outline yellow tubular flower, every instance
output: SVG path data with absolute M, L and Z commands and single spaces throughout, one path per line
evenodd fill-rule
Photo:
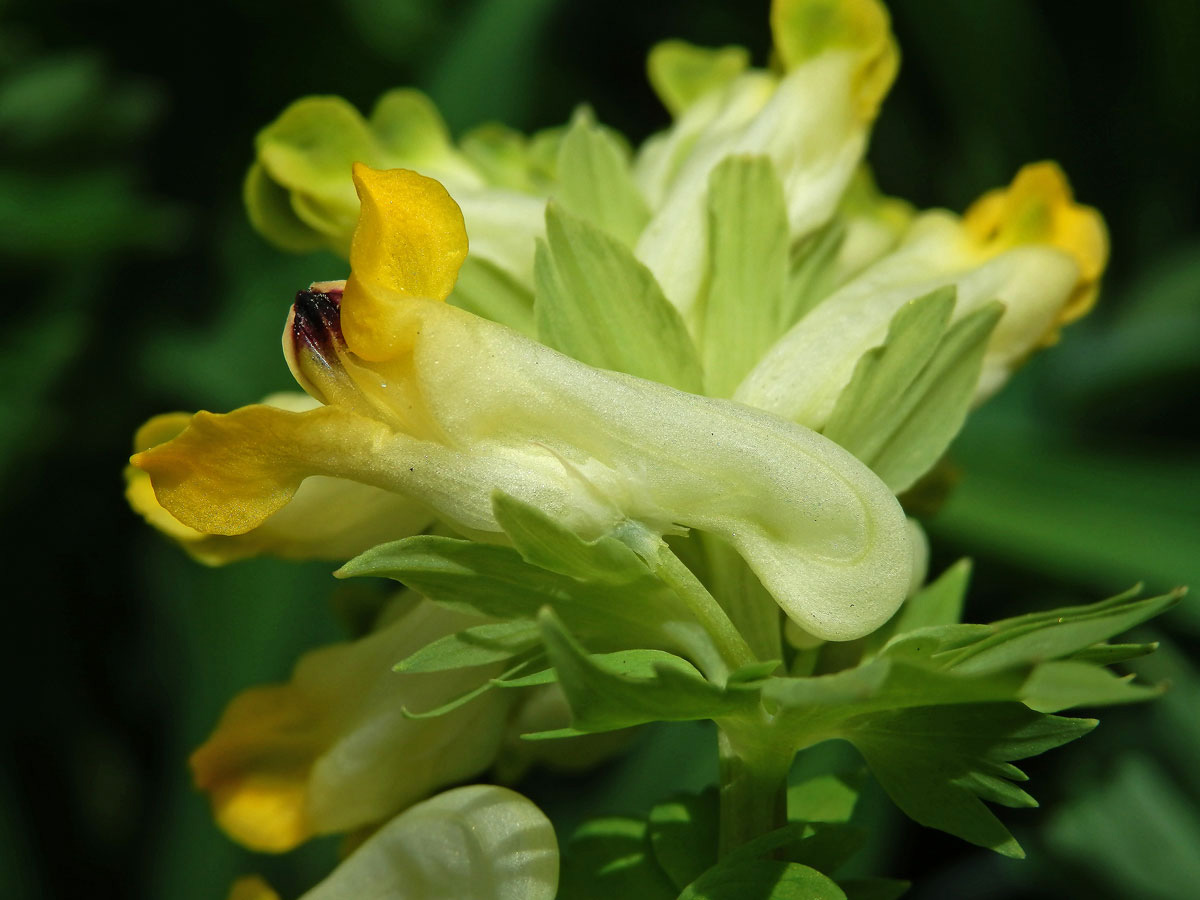
M 397 676 L 391 669 L 395 662 L 434 640 L 479 621 L 423 601 L 407 609 L 403 599 L 392 608 L 393 619 L 367 638 L 323 648 L 302 656 L 289 683 L 253 688 L 233 699 L 210 738 L 192 755 L 191 764 L 197 787 L 209 793 L 218 824 L 237 841 L 258 851 L 283 852 L 315 835 L 346 831 L 381 821 L 441 786 L 475 775 L 490 764 L 502 740 L 509 707 L 508 692 L 492 692 L 468 706 L 436 718 L 414 720 L 403 715 L 406 707 L 418 712 L 434 708 L 467 691 L 495 673 L 489 668 Z
M 1051 161 L 1024 166 L 1007 189 L 996 189 L 979 198 L 965 213 L 962 225 L 984 254 L 992 255 L 1023 244 L 1040 244 L 1052 246 L 1069 254 L 1079 267 L 1078 279 L 1071 294 L 1060 308 L 1051 326 L 1037 341 L 1044 347 L 1057 341 L 1061 327 L 1080 318 L 1091 310 L 1098 294 L 1099 281 L 1107 263 L 1109 243 L 1104 221 L 1095 209 L 1075 204 L 1070 186 L 1059 166 Z
M 449 255 L 443 237 L 455 231 L 458 213 L 417 176 L 404 172 L 360 173 L 358 189 L 368 195 L 355 244 L 358 269 L 340 299 L 332 287 L 300 296 L 288 324 L 289 361 L 301 384 L 327 406 L 297 414 L 258 404 L 221 416 L 199 412 L 180 436 L 133 457 L 133 465 L 149 474 L 159 503 L 183 524 L 207 534 L 237 535 L 252 530 L 288 504 L 305 478 L 316 475 L 344 478 L 412 497 L 466 534 L 502 540 L 490 499 L 498 488 L 586 535 L 597 535 L 630 518 L 661 532 L 678 525 L 714 532 L 738 550 L 787 613 L 822 638 L 848 639 L 868 633 L 888 618 L 904 597 L 911 557 L 901 509 L 885 486 L 848 452 L 812 432 L 739 404 L 688 395 L 660 384 L 591 368 L 505 328 L 439 302 L 428 285 L 450 290 L 449 280 L 437 281 Z M 404 330 L 404 334 L 343 333 L 339 315 Z M 434 235 L 430 257 L 414 251 L 415 235 Z M 357 352 L 362 342 L 368 355 L 393 357 L 370 362 Z
M 734 398 L 817 429 L 822 429 L 863 353 L 883 342 L 891 319 L 904 304 L 944 285 L 957 286 L 955 321 L 996 298 L 1005 304 L 1005 312 L 989 340 L 976 393 L 976 403 L 995 392 L 1032 351 L 1054 341 L 1062 325 L 1082 315 L 1093 304 L 1107 257 L 1107 238 L 1102 218 L 1094 209 L 1076 204 L 1061 170 L 1053 163 L 1039 163 L 1023 168 L 1008 188 L 984 195 L 962 219 L 940 210 L 918 215 L 898 248 L 872 264 L 824 300 L 782 337 L 739 386 Z

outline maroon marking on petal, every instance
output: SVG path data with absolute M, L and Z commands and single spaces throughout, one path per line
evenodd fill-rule
M 296 294 L 292 326 L 294 343 L 298 347 L 308 347 L 315 355 L 328 362 L 346 345 L 340 327 L 340 308 L 341 290 L 325 293 L 304 289 Z

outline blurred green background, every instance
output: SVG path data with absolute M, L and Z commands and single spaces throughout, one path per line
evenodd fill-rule
M 430 92 L 456 132 L 493 118 L 526 130 L 562 122 L 580 100 L 637 140 L 667 123 L 643 76 L 644 51 L 662 37 L 748 45 L 761 65 L 769 47 L 765 6 L 722 0 L 313 0 L 221 0 L 169 9 L 143 0 L 0 4 L 0 256 L 7 300 L 0 340 L 0 476 L 6 580 L 4 761 L 0 776 L 0 893 L 5 897 L 222 898 L 234 874 L 262 870 L 288 896 L 297 896 L 334 858 L 329 841 L 281 858 L 253 858 L 220 835 L 190 783 L 184 761 L 237 689 L 285 676 L 301 649 L 341 636 L 328 566 L 251 562 L 216 571 L 198 567 L 146 528 L 124 505 L 120 475 L 133 429 L 152 413 L 172 409 L 227 409 L 289 384 L 277 337 L 294 290 L 345 270 L 334 257 L 289 258 L 267 246 L 244 222 L 239 194 L 255 131 L 303 93 L 340 93 L 364 109 L 383 89 L 409 83 Z M 931 525 L 937 567 L 967 553 L 978 561 L 969 613 L 974 620 L 1112 594 L 1142 579 L 1154 590 L 1200 580 L 1200 421 L 1195 393 L 1200 356 L 1200 5 L 1190 0 L 1093 4 L 1075 0 L 895 0 L 890 4 L 905 59 L 870 152 L 882 188 L 923 205 L 961 207 L 1032 159 L 1059 159 L 1082 199 L 1105 212 L 1115 248 L 1100 307 L 975 417 L 953 451 L 962 476 L 957 492 Z M 902 821 L 875 795 L 866 812 L 879 834 L 861 867 L 918 881 L 910 897 L 1189 897 L 1200 880 L 1199 675 L 1195 667 L 1200 611 L 1195 600 L 1149 630 L 1164 649 L 1139 667 L 1149 678 L 1171 678 L 1175 690 L 1155 705 L 1106 711 L 1096 734 L 1029 767 L 1043 810 L 1004 812 L 1032 858 L 1016 864 Z M 701 786 L 715 770 L 689 728 L 661 729 L 640 739 L 631 756 L 586 779 L 536 778 L 526 789 L 568 825 L 585 811 L 641 811 L 669 786 Z

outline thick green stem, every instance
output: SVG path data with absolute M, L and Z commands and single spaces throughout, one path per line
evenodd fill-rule
M 723 857 L 742 844 L 785 825 L 787 820 L 787 779 L 792 754 L 775 752 L 765 746 L 758 752 L 750 752 L 736 744 L 723 728 L 718 734 L 720 786 L 719 791 L 719 856 Z

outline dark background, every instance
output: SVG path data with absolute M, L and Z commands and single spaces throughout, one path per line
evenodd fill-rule
M 0 776 L 0 894 L 5 897 L 222 898 L 234 874 L 260 870 L 292 898 L 329 868 L 335 849 L 324 841 L 282 858 L 254 858 L 221 836 L 183 763 L 236 690 L 285 676 L 300 650 L 341 635 L 327 566 L 258 561 L 204 570 L 151 532 L 124 505 L 120 474 L 135 426 L 168 409 L 228 409 L 290 384 L 277 339 L 292 292 L 313 280 L 341 277 L 345 264 L 331 257 L 291 258 L 271 249 L 246 225 L 238 197 L 255 132 L 303 93 L 340 93 L 363 109 L 388 87 L 411 84 L 430 92 L 456 132 L 493 118 L 528 131 L 564 121 L 580 100 L 638 141 L 667 122 L 643 77 L 645 50 L 664 37 L 749 46 L 762 65 L 769 45 L 765 5 L 713 0 L 391 0 L 182 4 L 10 0 L 0 4 L 0 262 L 5 278 L 0 354 L 0 450 L 5 590 L 3 767 Z M 1115 247 L 1099 308 L 974 418 L 953 452 L 963 476 L 957 492 L 931 525 L 937 567 L 967 553 L 979 562 L 968 615 L 978 621 L 1037 607 L 1100 598 L 1144 579 L 1151 591 L 1200 580 L 1200 464 L 1195 390 L 1200 336 L 1200 5 L 1188 0 L 1106 3 L 1003 0 L 899 0 L 890 4 L 904 60 L 878 128 L 871 155 L 882 188 L 920 204 L 959 208 L 1030 160 L 1059 159 L 1083 200 L 1104 211 Z M 879 837 L 859 865 L 866 871 L 918 879 L 911 897 L 1185 897 L 1200 883 L 1198 674 L 1188 660 L 1200 631 L 1196 602 L 1142 632 L 1165 643 L 1140 670 L 1175 687 L 1160 703 L 1106 712 L 1092 737 L 1028 766 L 1042 810 L 1002 812 L 1032 857 L 1016 864 L 903 821 L 872 793 L 864 811 Z M 714 769 L 693 729 L 662 729 L 588 780 L 537 779 L 526 788 L 566 825 L 588 811 L 641 810 L 673 785 L 701 785 Z

